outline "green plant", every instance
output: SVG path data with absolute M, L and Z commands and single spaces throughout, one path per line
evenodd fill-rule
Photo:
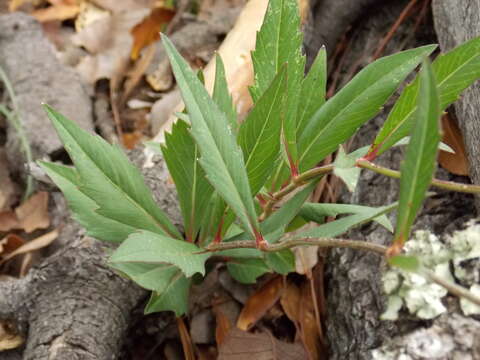
M 325 247 L 347 247 L 375 252 L 388 257 L 392 265 L 420 272 L 420 259 L 400 255 L 404 243 L 409 237 L 412 223 L 430 185 L 461 191 L 480 192 L 480 187 L 433 180 L 436 154 L 440 143 L 439 119 L 442 111 L 457 98 L 462 91 L 480 76 L 480 38 L 474 39 L 429 63 L 427 58 L 437 46 L 431 45 L 401 52 L 375 61 L 360 72 L 332 98 L 325 100 L 326 72 L 326 50 L 321 49 L 309 73 L 304 77 L 305 59 L 301 52 L 302 38 L 296 0 L 271 0 L 253 54 L 255 82 L 251 89 L 254 106 L 244 122 L 239 125 L 229 94 L 221 59 L 217 55 L 215 85 L 212 98 L 167 37 L 163 36 L 163 41 L 186 106 L 163 145 L 151 145 L 162 152 L 177 189 L 184 222 L 185 235 L 181 234 L 156 205 L 138 170 L 130 163 L 119 148 L 87 133 L 46 105 L 46 110 L 74 163 L 74 168 L 43 162 L 42 166 L 66 196 L 75 217 L 95 239 L 121 243 L 109 260 L 111 266 L 153 293 L 145 312 L 172 310 L 179 316 L 187 311 L 188 290 L 194 273 L 205 274 L 205 263 L 212 254 L 225 256 L 230 274 L 239 281 L 254 282 L 258 276 L 270 271 L 286 274 L 294 270 L 293 246 L 314 245 Z M 320 178 L 331 171 L 343 179 L 350 190 L 354 189 L 362 168 L 400 178 L 400 198 L 398 203 L 376 208 L 354 205 L 308 203 L 308 198 Z M 375 116 L 401 83 L 421 63 L 421 74 L 404 90 L 372 146 L 346 154 L 341 146 L 367 121 Z M 398 219 L 393 242 L 390 248 L 362 241 L 333 239 L 353 227 L 373 220 L 388 228 L 392 228 L 385 214 L 398 207 Z M 401 173 L 375 165 L 372 160 L 409 135 L 409 143 Z M 339 150 L 334 164 L 317 166 L 324 158 Z M 319 226 L 301 231 L 299 227 L 309 221 L 317 222 Z M 324 222 L 326 216 L 350 214 L 331 222 Z

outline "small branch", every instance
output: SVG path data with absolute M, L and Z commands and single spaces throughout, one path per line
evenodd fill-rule
M 433 186 L 444 189 L 459 192 L 476 194 L 480 193 L 480 185 L 475 185 L 465 184 L 448 181 L 441 180 L 437 179 L 432 179 L 431 184 Z M 365 159 L 360 159 L 355 163 L 358 167 L 367 169 L 386 176 L 394 178 L 400 178 L 401 174 L 400 172 L 377 165 Z
M 384 256 L 387 249 L 385 246 L 358 240 L 352 240 L 332 238 L 319 238 L 317 239 L 293 239 L 274 244 L 270 244 L 266 247 L 259 250 L 266 252 L 274 252 L 279 251 L 297 246 L 318 246 L 322 248 L 348 248 L 373 252 L 378 254 Z M 242 248 L 257 248 L 255 241 L 247 240 L 242 240 L 238 241 L 226 242 L 218 244 L 213 244 L 205 248 L 202 252 L 216 252 L 226 250 Z
M 429 270 L 424 269 L 421 273 L 423 275 L 430 281 L 435 283 L 445 288 L 452 294 L 458 297 L 462 297 L 479 306 L 480 306 L 480 298 L 475 295 L 470 291 L 465 288 L 454 283 L 452 283 L 438 276 L 433 272 Z
M 275 204 L 282 199 L 287 195 L 292 192 L 296 189 L 304 185 L 308 182 L 321 176 L 328 173 L 332 172 L 334 168 L 333 164 L 329 164 L 324 166 L 318 167 L 308 170 L 293 178 L 290 184 L 285 187 L 272 195 L 265 205 L 263 213 L 260 215 L 259 220 L 262 221 L 270 214 Z

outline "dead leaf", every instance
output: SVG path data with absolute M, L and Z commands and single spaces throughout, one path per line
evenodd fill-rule
M 58 20 L 61 21 L 75 18 L 80 12 L 80 6 L 76 4 L 62 4 L 61 4 L 35 10 L 32 14 L 39 22 L 45 22 Z
M 226 340 L 219 348 L 219 360 L 272 360 L 276 359 L 281 360 L 300 360 L 309 359 L 302 345 L 298 343 L 289 343 L 278 340 L 268 333 L 249 333 L 233 327 Z
M 10 321 L 0 320 L 0 352 L 2 351 L 14 349 L 22 345 L 24 340 L 17 332 L 14 325 Z
M 177 318 L 177 324 L 184 353 L 184 358 L 187 360 L 195 360 L 195 355 L 193 345 L 188 331 L 182 318 Z
M 232 327 L 232 323 L 230 321 L 227 316 L 226 316 L 218 305 L 214 305 L 213 307 L 213 311 L 215 315 L 216 321 L 216 326 L 215 337 L 217 345 L 220 346 L 225 340 L 229 332 Z
M 305 347 L 310 355 L 310 359 L 315 360 L 326 358 L 326 354 L 321 351 L 321 346 L 319 328 L 318 329 L 315 313 L 315 305 L 309 282 L 304 282 L 301 288 L 301 296 L 299 314 L 300 336 Z
M 159 34 L 170 21 L 171 21 L 175 14 L 173 10 L 161 7 L 159 8 L 152 9 L 148 17 L 146 17 L 139 23 L 132 28 L 131 33 L 134 39 L 130 55 L 132 60 L 136 60 L 143 48 L 151 44 L 159 39 Z
M 12 252 L 4 256 L 0 261 L 0 265 L 18 255 L 32 252 L 38 250 L 47 246 L 50 244 L 58 237 L 59 233 L 58 228 L 52 231 L 30 241 L 22 245 Z
M 142 56 L 134 65 L 132 70 L 128 72 L 120 102 L 123 103 L 127 100 L 133 90 L 137 85 L 142 78 L 147 68 L 151 62 L 155 54 L 155 44 L 151 44 L 142 55 Z
M 140 142 L 143 136 L 143 134 L 139 131 L 136 131 L 128 133 L 123 133 L 122 136 L 122 142 L 125 147 L 125 148 L 130 150 L 134 149 L 136 145 Z
M 9 209 L 12 204 L 16 198 L 16 188 L 10 177 L 10 173 L 8 163 L 4 149 L 0 149 L 0 211 Z M 0 228 L 2 227 L 0 224 Z
M 37 229 L 46 229 L 50 224 L 50 218 L 48 212 L 48 202 L 49 196 L 47 192 L 38 192 L 30 197 L 30 198 L 14 210 L 19 223 L 19 227 L 29 233 Z
M 438 160 L 441 166 L 450 172 L 457 175 L 468 176 L 468 163 L 463 138 L 460 130 L 455 120 L 448 113 L 442 117 L 442 121 L 443 137 L 442 141 L 453 149 L 455 153 L 451 153 L 446 151 L 441 150 L 439 153 Z
M 242 330 L 247 330 L 253 326 L 256 322 L 262 318 L 265 314 L 279 299 L 284 287 L 283 279 L 281 276 L 277 276 L 264 285 L 251 296 L 250 296 L 241 312 L 237 321 L 237 327 Z
M 13 211 L 2 211 L 4 212 L 0 212 L 0 231 L 5 232 L 11 231 L 11 230 L 19 228 L 19 223 L 18 219 L 16 215 Z
M 30 4 L 33 6 L 37 6 L 44 2 L 44 0 L 10 0 L 9 5 L 9 11 L 12 12 L 16 11 L 21 7 L 26 4 Z
M 134 11 L 122 12 L 110 14 L 95 21 L 89 24 L 76 34 L 72 39 L 75 45 L 84 47 L 90 54 L 81 59 L 76 68 L 81 75 L 87 82 L 92 84 L 102 78 L 111 79 L 115 77 L 119 78 L 123 78 L 124 74 L 123 72 L 126 68 L 125 64 L 129 62 L 130 53 L 133 41 L 130 32 L 131 28 L 150 12 L 148 8 L 142 8 Z
M 286 286 L 284 290 L 280 299 L 280 302 L 287 316 L 295 325 L 298 332 L 299 330 L 300 309 L 301 303 L 301 292 L 300 288 L 293 283 L 289 281 Z
M 134 11 L 140 8 L 152 8 L 157 0 L 120 0 L 122 1 L 116 0 L 89 0 L 97 6 L 103 9 L 108 10 L 114 13 L 117 12 Z
M 13 252 L 20 247 L 25 244 L 25 240 L 19 236 L 15 234 L 10 234 L 1 239 L 0 242 L 0 259 L 4 256 Z
M 288 283 L 283 293 L 280 301 L 283 308 L 289 319 L 294 323 L 297 330 L 297 337 L 300 338 L 310 355 L 309 359 L 315 360 L 320 359 L 326 359 L 326 352 L 322 350 L 321 336 L 315 314 L 315 305 L 310 286 L 309 281 L 306 281 L 299 287 L 292 283 Z

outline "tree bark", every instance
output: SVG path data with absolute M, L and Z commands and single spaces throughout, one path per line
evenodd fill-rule
M 330 251 L 326 261 L 326 279 L 327 315 L 326 324 L 330 350 L 330 359 L 341 360 L 373 359 L 373 351 L 400 334 L 411 333 L 409 345 L 421 339 L 422 333 L 418 333 L 413 330 L 431 323 L 403 318 L 395 322 L 379 320 L 386 303 L 381 280 L 382 273 L 386 266 L 385 261 L 376 255 L 347 249 L 338 249 Z M 339 84 L 345 83 L 358 65 L 363 66 L 371 61 L 371 57 L 382 39 L 409 1 L 392 1 L 387 4 L 379 4 L 368 13 L 363 12 L 362 20 L 351 22 L 340 20 L 335 24 L 345 30 L 349 25 L 356 30 L 351 35 L 344 63 L 338 69 L 332 70 L 339 74 Z M 424 209 L 417 219 L 415 229 L 427 229 L 437 234 L 445 234 L 458 228 L 467 220 L 475 215 L 472 196 L 441 191 L 434 197 L 426 200 Z M 370 172 L 364 171 L 355 193 L 341 195 L 341 202 L 375 206 L 384 205 L 398 200 L 399 181 Z M 433 30 L 430 22 L 424 23 L 418 34 L 411 34 L 415 18 L 411 16 L 400 26 L 395 35 L 388 43 L 383 55 L 387 55 L 401 50 L 435 42 Z M 356 137 L 351 150 L 370 144 L 385 120 L 394 101 L 389 101 L 385 108 L 377 117 L 362 128 Z M 386 245 L 391 244 L 392 235 L 384 229 L 374 225 L 369 225 L 350 232 L 349 237 Z M 397 169 L 403 157 L 401 149 L 395 148 L 376 160 L 379 165 Z M 351 15 L 341 15 L 340 19 L 357 19 L 359 10 L 355 1 L 343 2 L 342 12 L 352 11 Z M 329 49 L 330 57 L 341 34 L 332 34 Z M 314 15 L 317 20 L 327 17 L 334 18 L 336 13 L 324 14 L 319 12 Z M 450 180 L 450 175 L 440 170 L 437 176 Z M 444 320 L 436 325 L 440 327 L 450 322 Z M 474 354 L 474 346 L 472 346 L 465 353 Z M 336 6 L 325 1 L 323 6 Z M 453 314 L 447 314 L 441 319 L 448 318 Z M 461 347 L 457 342 L 452 348 Z M 321 10 L 322 6 L 318 6 L 317 11 Z
M 480 0 L 457 1 L 441 0 L 433 0 L 432 6 L 435 24 L 435 28 L 442 51 L 447 51 L 475 37 L 480 36 Z M 469 163 L 470 177 L 473 183 L 480 184 L 480 119 L 478 115 L 480 107 L 480 85 L 478 81 L 464 92 L 460 98 L 454 105 L 457 117 L 465 144 Z M 476 201 L 477 208 L 480 212 L 480 197 L 477 196 Z
M 108 253 L 112 251 L 112 246 L 87 237 L 79 227 L 70 223 L 61 234 L 59 241 L 65 245 L 35 268 L 31 269 L 27 277 L 19 280 L 0 282 L 0 319 L 15 319 L 24 334 L 28 333 L 23 356 L 24 360 L 116 359 L 123 343 L 131 312 L 145 296 L 147 292 L 114 272 L 105 264 Z M 141 168 L 146 181 L 153 189 L 155 199 L 175 223 L 181 223 L 180 214 L 173 186 L 170 182 L 164 161 L 157 155 L 151 161 L 153 166 L 146 168 L 141 165 L 145 162 L 145 153 L 140 149 L 129 154 L 131 160 Z M 15 351 L 0 353 L 0 359 L 8 359 Z M 69 212 L 64 208 L 64 215 Z

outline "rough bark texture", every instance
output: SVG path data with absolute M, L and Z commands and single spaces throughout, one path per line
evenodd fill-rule
M 384 309 L 385 302 L 381 281 L 382 270 L 386 265 L 377 255 L 345 249 L 339 249 L 330 252 L 327 260 L 326 279 L 327 310 L 326 331 L 329 342 L 331 359 L 340 360 L 372 359 L 372 351 L 396 335 L 406 333 L 425 324 L 425 322 L 402 320 L 395 322 L 381 321 L 380 316 Z M 345 30 L 349 24 L 356 29 L 350 40 L 349 55 L 340 70 L 340 83 L 344 83 L 356 62 L 362 66 L 366 65 L 382 39 L 408 2 L 399 0 L 380 4 L 372 11 L 364 14 L 364 20 L 342 25 Z M 464 195 L 444 192 L 426 201 L 424 208 L 416 223 L 416 229 L 428 229 L 439 234 L 455 229 L 474 215 L 473 197 Z M 345 193 L 342 197 L 342 202 L 376 206 L 384 205 L 398 200 L 398 180 L 387 178 L 364 170 L 356 192 L 351 195 Z M 424 24 L 417 35 L 411 33 L 414 18 L 410 18 L 397 32 L 396 36 L 389 42 L 383 55 L 387 55 L 404 49 L 435 42 L 431 23 Z M 370 144 L 391 109 L 392 101 L 378 117 L 362 128 L 357 136 L 353 149 Z M 391 243 L 392 235 L 382 228 L 369 225 L 350 233 L 349 237 L 386 245 Z M 380 165 L 398 169 L 402 157 L 402 149 L 396 149 L 385 154 L 376 161 Z M 343 2 L 342 14 L 350 10 L 354 14 L 341 16 L 347 19 L 357 19 L 359 10 L 355 1 Z M 316 19 L 334 18 L 335 14 L 326 15 L 321 13 L 322 6 L 337 6 L 326 1 L 317 8 Z M 330 54 L 340 36 L 335 34 L 330 41 Z M 448 178 L 448 174 L 441 171 L 436 176 Z M 468 353 L 473 354 L 471 347 Z
M 41 26 L 34 18 L 23 13 L 13 13 L 0 16 L 0 65 L 7 74 L 15 92 L 19 108 L 20 120 L 36 158 L 49 154 L 60 149 L 62 145 L 56 136 L 50 136 L 53 132 L 53 127 L 41 106 L 42 102 L 48 103 L 68 117 L 72 118 L 82 127 L 88 130 L 93 130 L 91 102 L 86 88 L 82 84 L 78 75 L 73 69 L 62 65 L 55 55 L 55 49 L 52 43 L 44 36 Z M 23 157 L 19 146 L 18 133 L 11 125 L 8 130 L 7 155 L 11 166 L 20 171 Z
M 46 259 L 37 267 L 31 270 L 26 278 L 14 281 L 0 282 L 0 318 L 14 318 L 24 332 L 28 325 L 28 335 L 23 356 L 24 360 L 59 359 L 117 359 L 129 322 L 131 311 L 147 293 L 131 282 L 120 277 L 107 267 L 106 258 L 111 247 L 83 235 L 83 231 L 75 226 L 72 237 L 72 229 L 67 227 L 60 241 L 66 245 Z M 136 150 L 129 154 L 132 161 L 140 167 L 149 185 L 155 178 L 154 196 L 162 208 L 167 211 L 175 223 L 180 223 L 180 212 L 162 159 L 158 156 L 153 157 L 152 167 L 143 167 L 145 156 L 143 150 Z M 0 360 L 13 358 L 13 352 L 0 353 Z
M 316 53 L 321 46 L 325 46 L 329 54 L 333 54 L 336 45 L 341 36 L 346 32 L 349 26 L 367 12 L 372 7 L 377 4 L 384 3 L 392 3 L 392 0 L 383 1 L 375 0 L 317 0 L 313 3 L 318 3 L 313 8 L 314 15 L 312 24 L 308 26 L 306 41 L 307 49 Z
M 463 2 L 444 0 L 434 0 L 432 6 L 435 23 L 435 27 L 440 45 L 442 51 L 447 51 L 475 37 L 480 36 L 480 0 L 470 0 Z M 454 105 L 459 124 L 463 135 L 469 162 L 470 177 L 475 184 L 480 184 L 480 118 L 478 112 L 480 108 L 480 83 L 476 82 L 473 86 L 466 90 L 458 101 Z M 480 199 L 478 196 L 476 200 L 477 209 L 480 209 Z

